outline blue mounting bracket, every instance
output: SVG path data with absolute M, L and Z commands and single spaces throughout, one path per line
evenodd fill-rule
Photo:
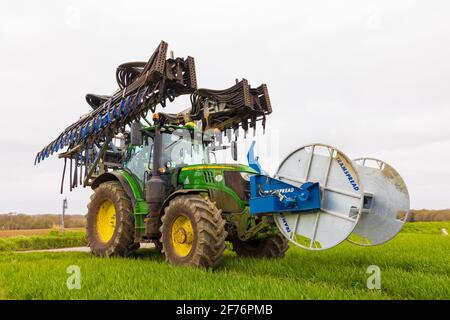
M 320 210 L 321 202 L 321 196 L 319 183 L 306 182 L 299 187 L 294 186 L 277 179 L 261 174 L 262 170 L 257 158 L 254 157 L 254 148 L 255 142 L 253 142 L 247 155 L 249 166 L 259 173 L 250 177 L 250 194 L 249 207 L 251 215 L 255 215 L 269 213 L 274 213 L 289 212 L 294 213 L 315 212 Z

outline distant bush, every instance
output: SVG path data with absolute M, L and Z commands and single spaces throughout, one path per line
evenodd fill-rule
M 406 223 L 403 228 L 401 232 L 404 233 L 428 234 L 440 235 L 442 229 L 450 230 L 450 221 L 438 221 L 436 222 L 424 222 Z
M 42 236 L 32 236 L 30 237 L 20 236 L 8 238 L 0 238 L 0 251 L 9 251 L 32 250 L 46 249 L 70 247 L 84 246 L 87 244 L 86 235 L 84 232 L 69 232 L 51 231 L 48 235 Z
M 408 217 L 408 221 L 411 222 L 415 222 L 436 221 L 450 221 L 450 209 L 440 210 L 429 210 L 424 209 L 420 210 L 411 210 L 411 211 Z
M 56 226 L 60 226 L 61 222 L 61 215 L 51 214 L 36 215 L 20 214 L 0 214 L 0 230 L 10 230 L 33 229 L 48 229 L 52 228 Z M 85 227 L 86 219 L 84 215 L 66 215 L 64 220 L 65 222 L 65 227 L 70 228 L 80 228 Z

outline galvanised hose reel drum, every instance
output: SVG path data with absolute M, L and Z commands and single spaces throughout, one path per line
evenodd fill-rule
M 410 206 L 410 202 L 408 190 L 404 181 L 397 171 L 390 165 L 380 160 L 373 158 L 359 158 L 352 161 L 358 173 L 361 181 L 364 187 L 365 193 L 369 195 L 367 198 L 370 202 L 367 206 L 348 240 L 353 243 L 366 246 L 371 246 L 381 244 L 391 240 L 402 229 L 403 225 L 407 218 Z
M 396 170 L 384 162 L 373 158 L 359 158 L 352 161 L 342 152 L 331 146 L 323 144 L 312 144 L 300 148 L 289 154 L 281 163 L 275 175 L 275 179 L 300 188 L 306 183 L 318 183 L 320 190 L 320 208 L 314 211 L 280 212 L 273 215 L 276 223 L 281 232 L 289 241 L 302 248 L 310 250 L 322 250 L 334 247 L 347 239 L 354 244 L 369 246 L 381 244 L 391 239 L 401 230 L 409 210 L 409 197 L 407 188 L 403 180 Z

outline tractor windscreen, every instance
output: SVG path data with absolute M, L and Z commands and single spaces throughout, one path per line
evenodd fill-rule
M 163 132 L 162 135 L 163 142 L 162 159 L 161 163 L 167 167 L 176 168 L 194 164 L 208 163 L 208 156 L 205 148 L 201 140 L 194 139 L 190 131 L 189 130 L 180 128 L 175 130 L 172 132 Z
M 189 130 L 181 128 L 176 129 L 170 128 L 163 128 L 162 137 L 162 155 L 161 164 L 168 169 L 179 168 L 187 165 L 196 164 L 208 163 L 208 155 L 206 149 L 201 140 L 194 139 L 192 134 Z M 147 142 L 141 146 L 134 146 L 129 149 L 127 159 L 125 162 L 125 167 L 138 177 L 143 182 L 146 172 L 150 175 L 153 169 L 152 164 L 153 139 L 149 136 Z

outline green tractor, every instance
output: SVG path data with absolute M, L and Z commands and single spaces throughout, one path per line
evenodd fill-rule
M 270 216 L 251 216 L 249 210 L 250 188 L 250 176 L 258 173 L 248 165 L 234 164 L 219 164 L 211 162 L 211 157 L 215 155 L 209 146 L 214 142 L 195 139 L 196 128 L 190 123 L 183 126 L 164 125 L 160 127 L 155 116 L 155 125 L 141 126 L 133 126 L 132 131 L 125 142 L 123 150 L 118 149 L 116 154 L 112 153 L 107 157 L 124 159 L 114 171 L 102 173 L 91 182 L 94 193 L 88 206 L 87 225 L 89 244 L 93 253 L 99 256 L 127 256 L 133 253 L 142 242 L 151 242 L 165 254 L 166 260 L 171 263 L 210 267 L 218 266 L 223 257 L 223 253 L 226 247 L 225 241 L 231 241 L 234 250 L 238 255 L 265 258 L 282 258 L 288 247 L 288 242 L 280 233 Z M 236 148 L 227 147 L 232 150 L 236 159 Z
M 248 165 L 236 164 L 239 133 L 254 130 L 260 122 L 265 129 L 266 116 L 273 112 L 266 84 L 253 87 L 244 79 L 225 90 L 198 89 L 197 85 L 194 58 L 167 58 L 167 43 L 161 42 L 148 62 L 133 62 L 120 65 L 115 72 L 119 88 L 110 96 L 89 94 L 85 98 L 93 110 L 65 129 L 58 137 L 36 154 L 35 164 L 66 148 L 59 156 L 64 159 L 61 194 L 68 170 L 70 191 L 79 185 L 92 188 L 94 192 L 88 205 L 87 234 L 91 251 L 98 256 L 128 256 L 137 250 L 141 243 L 151 243 L 162 252 L 169 263 L 216 268 L 222 260 L 227 241 L 231 242 L 233 250 L 240 256 L 263 258 L 282 258 L 287 250 L 289 242 L 307 250 L 321 250 L 333 247 L 346 240 L 359 245 L 378 245 L 391 239 L 400 231 L 409 211 L 409 196 L 405 183 L 397 172 L 385 162 L 371 158 L 350 159 L 336 148 L 322 144 L 306 145 L 289 154 L 281 163 L 273 178 L 264 173 L 253 152 L 254 141 L 247 155 Z M 164 107 L 179 96 L 189 94 L 191 106 L 176 114 L 156 112 L 156 106 Z M 232 155 L 233 163 L 216 163 L 219 151 Z M 147 120 L 148 111 L 152 113 L 152 123 Z

